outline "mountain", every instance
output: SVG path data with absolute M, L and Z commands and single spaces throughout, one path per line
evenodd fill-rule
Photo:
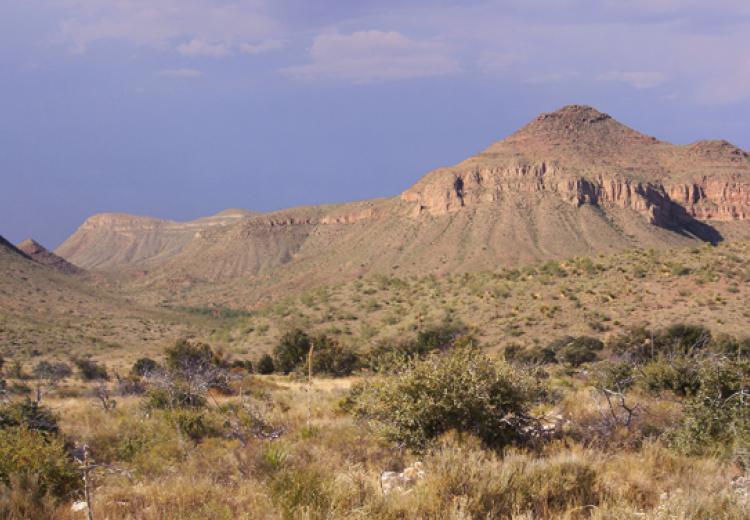
M 677 247 L 750 235 L 750 155 L 725 141 L 702 141 L 686 146 L 674 145 L 640 133 L 589 107 L 573 105 L 539 116 L 512 135 L 456 165 L 431 171 L 399 196 L 337 205 L 302 207 L 263 214 L 235 211 L 184 223 L 118 214 L 104 214 L 91 217 L 55 252 L 80 267 L 129 273 L 137 286 L 183 291 L 179 296 L 201 300 L 249 302 L 280 290 L 341 281 L 370 273 L 405 274 L 447 273 L 519 265 L 538 260 L 615 252 L 634 247 Z
M 39 243 L 32 239 L 28 239 L 15 246 L 21 251 L 36 262 L 50 267 L 62 273 L 73 274 L 81 273 L 83 271 L 59 256 L 49 251 Z
M 96 269 L 119 268 L 126 265 L 149 261 L 156 262 L 179 252 L 200 232 L 215 226 L 225 226 L 254 214 L 245 210 L 232 209 L 224 211 L 216 215 L 190 222 L 179 222 L 154 218 L 114 213 L 97 214 L 89 218 L 72 236 L 56 249 L 55 253 L 71 262 L 85 269 Z
M 179 315 L 166 310 L 149 308 L 130 301 L 107 286 L 99 283 L 96 276 L 75 276 L 39 262 L 0 236 L 0 356 L 35 355 L 42 353 L 53 353 L 58 356 L 74 356 L 83 351 L 90 352 L 93 347 L 98 353 L 107 350 L 111 357 L 113 350 L 123 348 L 146 352 L 170 342 L 178 337 L 196 333 L 196 318 Z M 51 257 L 43 255 L 43 260 Z

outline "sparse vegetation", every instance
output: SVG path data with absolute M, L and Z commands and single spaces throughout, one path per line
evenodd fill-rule
M 549 263 L 527 268 L 436 277 L 379 277 L 308 292 L 244 314 L 185 312 L 186 319 L 209 322 L 206 334 L 165 342 L 168 348 L 111 349 L 109 340 L 96 342 L 96 350 L 78 349 L 63 358 L 32 349 L 3 350 L 5 390 L 0 425 L 5 445 L 36 458 L 26 473 L 8 456 L 0 481 L 0 517 L 75 518 L 69 503 L 80 496 L 81 472 L 69 453 L 86 442 L 95 462 L 108 468 L 93 472 L 96 518 L 488 518 L 747 518 L 750 513 L 748 400 L 750 345 L 742 316 L 747 309 L 741 244 L 664 255 L 657 251 Z M 409 493 L 383 494 L 378 483 L 382 471 L 401 471 L 416 460 L 422 461 L 425 475 Z M 307 383 L 309 347 L 313 346 L 313 383 Z

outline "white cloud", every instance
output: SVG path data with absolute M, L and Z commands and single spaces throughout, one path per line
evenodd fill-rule
M 179 53 L 187 56 L 196 57 L 204 56 L 213 57 L 221 57 L 226 56 L 230 53 L 230 49 L 228 45 L 223 43 L 211 43 L 198 39 L 194 39 L 190 41 L 179 45 L 176 48 Z
M 442 43 L 413 40 L 397 32 L 387 32 L 371 30 L 346 35 L 340 34 L 327 34 L 316 37 L 310 51 L 311 63 L 284 69 L 283 72 L 292 77 L 304 80 L 337 80 L 358 83 L 365 83 L 444 75 L 455 73 L 460 69 L 458 63 L 452 56 L 449 48 Z
M 256 55 L 280 49 L 285 46 L 285 41 L 281 40 L 268 40 L 256 44 L 244 43 L 240 45 L 240 51 L 246 54 Z
M 611 71 L 600 75 L 596 78 L 600 81 L 612 81 L 625 83 L 629 84 L 638 90 L 654 88 L 663 84 L 668 79 L 665 75 L 659 72 L 641 71 Z
M 178 78 L 194 78 L 202 76 L 204 74 L 201 70 L 189 68 L 180 68 L 176 69 L 166 69 L 162 70 L 157 73 L 158 75 L 163 77 Z

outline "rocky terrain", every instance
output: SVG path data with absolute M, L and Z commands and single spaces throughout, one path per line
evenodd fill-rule
M 635 247 L 680 247 L 750 236 L 750 156 L 739 148 L 722 141 L 703 141 L 685 146 L 674 145 L 637 132 L 590 107 L 571 105 L 551 114 L 543 114 L 512 135 L 459 164 L 430 172 L 399 196 L 346 204 L 295 208 L 263 214 L 232 210 L 210 217 L 184 223 L 118 214 L 93 215 L 55 253 L 82 268 L 128 274 L 124 279 L 142 295 L 144 287 L 152 299 L 166 301 L 219 302 L 248 305 L 290 290 L 349 280 L 368 274 L 412 274 L 466 272 L 578 255 L 609 254 Z
M 30 257 L 34 261 L 44 265 L 49 266 L 58 271 L 69 274 L 77 274 L 82 272 L 81 269 L 73 265 L 57 255 L 49 251 L 39 243 L 32 239 L 28 239 L 16 245 L 18 249 Z

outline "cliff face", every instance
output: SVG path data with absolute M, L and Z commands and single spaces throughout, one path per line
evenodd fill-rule
M 725 141 L 703 141 L 687 146 L 675 146 L 638 133 L 589 107 L 571 106 L 552 114 L 544 114 L 512 136 L 493 145 L 484 152 L 453 167 L 435 170 L 401 195 L 402 200 L 414 204 L 413 213 L 439 215 L 458 211 L 463 207 L 492 202 L 520 193 L 551 193 L 568 203 L 578 206 L 588 204 L 605 208 L 609 206 L 632 210 L 646 217 L 651 224 L 667 226 L 687 218 L 728 221 L 750 219 L 750 159 L 747 153 Z

